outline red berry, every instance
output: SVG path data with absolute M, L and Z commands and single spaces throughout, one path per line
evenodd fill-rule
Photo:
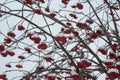
M 71 26 L 71 23 L 69 22 L 66 23 L 67 26 Z
M 96 32 L 97 35 L 98 33 L 98 36 L 102 35 L 102 31 L 98 29 Z
M 34 13 L 39 14 L 41 14 L 41 10 L 40 9 L 36 9 L 35 8 Z
M 0 45 L 0 52 L 1 52 L 5 50 L 5 46 L 4 45 Z
M 110 59 L 115 59 L 116 58 L 116 54 L 111 52 L 109 54 Z
M 7 74 L 0 74 L 0 79 L 5 80 L 7 80 L 6 75 Z
M 72 31 L 72 33 L 73 33 L 75 37 L 79 35 L 80 34 L 76 31 Z
M 104 49 L 101 48 L 97 50 L 102 53 L 104 55 L 108 54 L 106 53 L 108 52 Z
M 79 22 L 77 22 L 76 25 L 78 28 L 87 30 L 91 30 L 91 29 L 87 24 Z
M 113 67 L 113 63 L 115 62 L 111 61 L 106 61 L 104 62 L 105 66 L 109 67 L 107 68 L 112 68 Z
M 48 15 L 52 18 L 55 18 L 56 14 L 54 13 L 52 13 Z
M 76 74 L 72 74 L 71 76 L 72 80 L 81 80 L 81 79 L 80 75 Z
M 20 59 L 25 59 L 25 57 L 21 55 L 17 57 Z
M 46 43 L 42 43 L 38 45 L 38 48 L 43 50 L 47 49 L 47 47 Z
M 33 1 L 31 0 L 25 0 L 25 3 L 31 5 L 33 4 Z
M 69 16 L 75 19 L 79 18 L 75 15 L 76 14 L 71 13 L 70 12 Z
M 76 7 L 79 9 L 83 9 L 83 5 L 81 3 L 77 3 Z
M 120 70 L 120 62 L 117 62 L 115 66 L 116 68 L 116 69 Z
M 3 53 L 1 53 L 2 57 L 7 57 L 7 54 Z
M 46 57 L 48 56 L 44 57 L 44 59 L 48 62 L 50 62 L 54 60 L 52 57 Z
M 25 29 L 24 26 L 20 25 L 18 27 L 19 32 L 20 31 L 21 31 Z
M 48 79 L 46 80 L 55 80 L 55 76 L 44 75 L 46 76 L 44 77 Z
M 25 51 L 27 51 L 29 53 L 31 53 L 31 49 L 27 47 L 23 49 L 25 49 Z
M 90 36 L 91 39 L 96 39 L 98 36 L 98 34 L 94 33 L 93 32 Z
M 59 36 L 55 37 L 55 40 L 58 41 L 63 45 L 67 42 L 67 40 L 65 36 Z
M 72 31 L 69 29 L 68 29 L 63 32 L 66 34 L 70 34 Z
M 16 36 L 13 32 L 11 32 L 11 31 L 7 33 L 7 35 L 13 38 Z
M 18 64 L 15 66 L 18 68 L 23 68 L 22 65 Z
M 33 34 L 34 33 L 28 33 L 27 36 L 28 37 L 31 39 L 31 38 Z
M 40 70 L 46 69 L 42 66 L 38 66 L 40 67 L 37 67 L 37 71 L 42 71 Z
M 118 45 L 115 43 L 111 45 L 111 47 L 114 53 L 115 52 L 116 52 Z
M 41 39 L 38 37 L 34 37 L 33 41 L 35 41 L 33 42 L 37 44 L 40 43 Z
M 12 56 L 16 55 L 15 54 L 14 52 L 6 50 L 5 54 Z
M 31 80 L 30 77 L 31 76 L 24 76 L 24 80 Z
M 66 5 L 67 3 L 68 5 L 69 0 L 62 0 L 62 3 Z
M 82 60 L 79 62 L 77 62 L 77 67 L 80 68 L 84 68 L 88 67 L 92 65 L 91 62 L 88 61 L 83 59 L 84 60 Z
M 120 75 L 116 70 L 117 69 L 110 69 L 107 74 L 109 78 L 115 79 L 113 78 L 118 78 Z M 111 70 L 111 71 L 110 72 L 110 70 Z
M 4 40 L 6 44 L 9 44 L 13 41 L 9 38 L 5 38 Z

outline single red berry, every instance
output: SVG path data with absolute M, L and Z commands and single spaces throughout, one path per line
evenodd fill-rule
M 116 52 L 118 45 L 115 43 L 111 45 L 111 50 L 112 48 L 113 52 Z
M 25 3 L 31 5 L 33 4 L 33 1 L 31 0 L 25 0 Z
M 91 30 L 91 28 L 85 23 L 77 22 L 76 25 L 78 28 L 87 30 Z
M 39 9 L 34 9 L 34 13 L 39 14 L 41 14 L 41 10 Z
M 67 42 L 67 38 L 64 36 L 59 36 L 55 37 L 55 40 L 62 44 L 63 45 Z
M 119 70 L 120 70 L 120 62 L 118 62 L 115 64 L 115 68 Z
M 29 53 L 31 53 L 31 49 L 27 47 L 24 48 L 25 50 L 26 51 Z
M 35 41 L 33 42 L 37 44 L 40 43 L 41 40 L 40 37 L 34 37 L 33 41 Z
M 18 56 L 19 59 L 25 59 L 25 56 L 19 55 L 21 56 Z
M 66 31 L 65 30 L 62 26 L 61 31 L 62 32 Z
M 109 56 L 110 59 L 115 59 L 116 58 L 116 54 L 111 52 L 110 52 L 108 56 Z
M 62 3 L 66 5 L 67 3 L 68 5 L 69 0 L 62 0 Z
M 90 36 L 91 39 L 96 39 L 98 36 L 98 34 L 94 33 L 93 32 Z
M 7 33 L 7 35 L 13 38 L 16 36 L 13 32 L 11 32 L 11 31 Z
M 4 80 L 8 80 L 6 78 L 6 74 L 0 74 L 0 79 Z
M 42 71 L 40 70 L 46 69 L 42 66 L 38 66 L 40 67 L 37 67 L 37 71 Z
M 30 77 L 31 76 L 24 76 L 24 80 L 31 80 Z
M 69 16 L 75 19 L 79 18 L 75 15 L 76 14 L 71 13 L 70 12 Z
M 82 28 L 83 27 L 83 23 L 79 22 L 77 22 L 76 25 L 77 27 Z
M 73 80 L 80 80 L 81 79 L 80 75 L 76 74 L 74 74 L 70 76 Z
M 105 66 L 107 66 L 108 68 L 112 68 L 114 63 L 113 61 L 106 61 L 104 62 Z
M 0 45 L 0 52 L 1 52 L 5 50 L 5 46 L 4 45 Z
M 56 77 L 55 76 L 45 75 L 45 78 L 47 78 L 47 80 L 55 80 Z
M 47 49 L 47 47 L 46 43 L 40 43 L 39 45 L 38 43 L 38 48 L 43 50 Z
M 66 23 L 67 26 L 71 26 L 71 23 L 69 22 Z
M 107 53 L 107 51 L 105 49 L 101 48 L 97 50 L 102 53 L 104 55 L 108 54 Z
M 120 74 L 118 73 L 116 69 L 110 69 L 107 74 L 109 78 L 115 79 L 116 78 L 120 77 Z
M 100 29 L 96 30 L 96 34 L 98 34 L 98 36 L 102 35 L 102 30 L 98 30 Z
M 21 31 L 25 29 L 24 26 L 20 25 L 18 27 L 19 32 L 20 31 Z
M 66 29 L 64 32 L 64 34 L 70 34 L 72 31 L 70 29 Z
M 9 44 L 13 41 L 9 38 L 5 38 L 4 40 L 6 44 Z
M 109 15 L 114 16 L 116 14 L 112 13 L 109 13 Z
M 15 66 L 18 68 L 23 68 L 22 65 L 18 64 Z
M 76 7 L 79 9 L 83 9 L 83 5 L 81 3 L 77 3 Z
M 2 57 L 7 57 L 7 54 L 3 53 L 1 53 Z
M 48 15 L 52 18 L 55 18 L 56 14 L 54 13 L 52 13 Z
M 79 62 L 77 62 L 77 67 L 80 68 L 85 68 L 91 66 L 93 64 L 91 62 L 83 59 L 84 60 L 82 60 Z
M 79 35 L 80 34 L 76 31 L 72 31 L 72 32 L 75 37 Z
M 10 52 L 9 54 L 10 56 L 14 56 L 16 54 L 14 52 Z
M 28 32 L 27 37 L 31 38 L 33 34 L 34 33 L 29 33 Z
M 48 56 L 44 57 L 44 59 L 48 62 L 54 61 L 55 60 L 51 57 L 46 57 Z

